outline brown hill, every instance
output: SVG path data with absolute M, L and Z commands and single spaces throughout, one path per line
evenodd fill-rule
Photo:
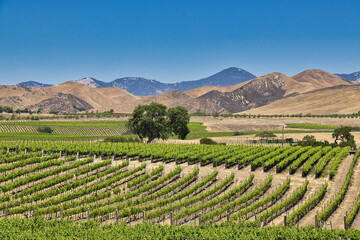
M 58 85 L 46 88 L 44 89 L 51 95 L 59 93 L 64 93 L 73 95 L 83 100 L 93 107 L 95 111 L 96 110 L 103 111 L 107 111 L 113 109 L 118 112 L 124 112 L 131 111 L 138 103 L 139 97 L 133 95 L 120 88 L 93 88 L 89 86 L 79 83 L 71 81 Z
M 185 92 L 184 93 L 194 98 L 200 97 L 201 96 L 211 91 L 227 92 L 231 92 L 239 88 L 247 83 L 248 82 L 243 82 L 245 83 L 240 83 L 235 85 L 227 86 L 205 86 L 187 91 Z
M 236 85 L 223 87 L 215 86 L 207 86 L 184 92 L 177 90 L 168 92 L 155 96 L 135 96 L 120 88 L 95 88 L 79 83 L 71 81 L 60 84 L 55 86 L 42 88 L 18 86 L 0 86 L 0 105 L 5 106 L 11 106 L 15 109 L 19 108 L 21 109 L 28 108 L 32 109 L 41 108 L 45 111 L 48 109 L 63 112 L 67 111 L 72 112 L 82 109 L 87 109 L 99 110 L 100 112 L 112 109 L 116 112 L 132 112 L 135 107 L 139 104 L 147 104 L 153 101 L 165 104 L 169 107 L 179 106 L 184 106 L 191 112 L 203 112 L 211 114 L 215 112 L 224 113 L 234 113 L 260 107 L 281 99 L 311 91 L 324 88 L 341 85 L 352 85 L 352 83 L 337 76 L 321 70 L 307 70 L 292 77 L 292 78 L 280 73 L 273 73 L 242 83 Z
M 342 85 L 353 85 L 352 83 L 333 74 L 320 70 L 307 70 L 292 77 L 289 77 L 281 73 L 272 73 L 249 81 L 241 84 L 239 88 L 230 92 L 224 91 L 211 91 L 200 96 L 198 99 L 206 99 L 225 109 L 230 112 L 239 112 L 266 105 L 277 100 L 307 92 L 330 87 Z M 196 93 L 192 92 L 193 95 L 200 94 L 205 91 L 199 88 Z
M 307 114 L 346 114 L 357 113 L 360 109 L 360 86 L 356 85 L 349 86 L 337 86 L 318 90 L 283 99 L 274 102 L 262 107 L 252 109 L 241 113 L 242 114 L 263 114 L 267 115 L 282 114 L 300 114 L 298 113 Z
M 208 100 L 230 112 L 237 112 L 259 107 L 291 95 L 298 94 L 303 88 L 302 84 L 291 78 L 281 73 L 273 73 L 251 80 L 247 82 L 239 88 L 231 92 L 227 92 L 211 91 L 199 97 L 198 99 Z
M 352 82 L 342 78 L 338 76 L 325 71 L 317 69 L 311 69 L 302 72 L 296 75 L 292 76 L 292 78 L 299 82 L 303 84 L 304 88 L 303 92 L 307 92 L 323 88 L 326 88 L 341 85 L 353 85 L 353 83 Z
M 57 93 L 57 94 L 38 103 L 29 107 L 29 109 L 35 112 L 37 112 L 40 108 L 42 112 L 47 113 L 51 111 L 55 111 L 61 113 L 75 113 L 79 111 L 83 111 L 87 109 L 91 109 L 93 107 L 83 100 L 74 96 L 74 95 L 69 94 Z
M 228 113 L 228 111 L 220 106 L 219 106 L 208 100 L 204 99 L 196 99 L 178 90 L 172 90 L 174 91 L 167 92 L 160 95 L 145 97 L 143 99 L 143 104 L 147 104 L 152 102 L 156 102 L 161 103 L 169 107 L 183 106 L 188 109 L 190 113 L 199 112 L 208 113 L 210 114 L 215 112 L 224 113 Z
M 71 96 L 75 97 L 83 102 L 79 105 L 78 109 L 93 109 L 102 111 L 109 110 L 112 108 L 116 111 L 132 111 L 135 106 L 141 103 L 140 98 L 129 93 L 119 88 L 92 88 L 83 84 L 70 81 L 55 86 L 43 88 L 16 86 L 0 86 L 0 105 L 5 106 L 11 106 L 15 109 L 19 108 L 21 109 L 28 108 L 32 109 L 37 108 L 49 109 L 61 112 L 66 111 L 63 109 L 69 109 L 72 111 L 74 100 Z M 59 93 L 66 94 L 59 98 Z M 60 105 L 54 103 L 56 98 Z M 46 107 L 45 104 L 50 104 L 52 107 Z M 65 107 L 60 107 L 61 103 Z
M 13 86 L 1 85 L 0 88 L 0 105 L 3 106 L 10 106 L 14 108 L 15 109 L 19 109 L 17 108 L 23 109 L 33 104 L 35 104 L 49 97 L 47 93 L 40 88 L 27 87 L 21 86 Z

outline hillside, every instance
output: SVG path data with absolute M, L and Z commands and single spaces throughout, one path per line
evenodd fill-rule
M 265 105 L 276 100 L 280 99 L 292 94 L 297 94 L 302 88 L 302 84 L 287 76 L 283 74 L 279 73 L 272 73 L 252 80 L 243 85 L 239 88 L 231 92 L 226 92 L 212 91 L 205 94 L 198 98 L 201 99 L 208 100 L 226 109 L 230 112 L 238 112 Z
M 235 85 L 227 86 L 205 86 L 187 91 L 183 92 L 186 94 L 194 98 L 200 97 L 201 96 L 211 91 L 226 92 L 231 92 L 239 88 L 247 83 L 248 82 L 243 82 L 245 83 L 240 83 Z
M 179 83 L 164 83 L 154 80 L 138 77 L 129 77 L 119 78 L 114 80 L 110 82 L 105 82 L 89 77 L 75 81 L 95 88 L 114 87 L 123 89 L 127 91 L 132 94 L 142 96 L 147 96 L 158 95 L 170 91 L 175 90 L 186 91 L 197 88 L 205 86 L 226 86 L 235 85 L 257 77 L 252 74 L 242 69 L 234 67 L 230 67 L 232 68 L 225 69 L 211 76 L 198 80 L 178 82 Z
M 94 108 L 86 102 L 81 99 L 70 94 L 57 93 L 57 94 L 38 103 L 29 107 L 29 109 L 33 111 L 33 112 L 37 112 L 39 109 L 41 113 L 42 112 L 47 113 L 51 111 L 55 111 L 61 113 L 75 113 L 79 111 L 83 111 L 84 110 Z
M 234 67 L 230 67 L 232 68 L 225 69 L 220 72 L 213 75 L 209 77 L 198 80 L 191 81 L 187 81 L 173 84 L 174 88 L 182 91 L 186 91 L 197 88 L 205 86 L 229 86 L 234 85 L 245 82 L 252 79 L 256 78 L 256 76 L 242 69 Z
M 197 99 L 190 96 L 178 90 L 174 90 L 157 96 L 144 97 L 142 102 L 145 104 L 148 104 L 152 102 L 158 102 L 170 107 L 182 106 L 188 109 L 191 113 L 195 112 L 199 112 L 211 114 L 215 112 L 224 113 L 228 113 L 227 109 L 213 103 L 213 102 L 206 99 Z
M 213 90 L 198 97 L 200 99 L 206 99 L 214 103 L 231 112 L 239 112 L 263 106 L 280 99 L 323 88 L 341 85 L 352 85 L 353 83 L 327 72 L 320 70 L 307 70 L 292 77 L 289 77 L 281 73 L 272 73 L 249 81 L 240 85 L 238 89 L 230 92 Z M 204 89 L 198 89 L 197 93 L 193 90 L 192 94 L 194 95 L 205 92 Z
M 262 107 L 252 109 L 241 113 L 242 114 L 263 114 L 267 115 L 280 114 L 297 114 L 301 113 L 306 114 L 349 114 L 358 112 L 360 109 L 360 86 L 356 85 L 352 86 L 337 86 L 318 90 L 279 100 Z
M 139 97 L 133 95 L 129 93 L 122 89 L 116 88 L 93 88 L 89 86 L 74 82 L 71 81 L 58 85 L 46 89 L 47 92 L 52 94 L 63 93 L 71 94 L 83 100 L 93 107 L 94 109 L 102 111 L 107 111 L 112 108 L 116 111 L 127 111 L 134 108 L 138 103 Z
M 13 86 L 0 86 L 0 106 L 11 106 L 15 109 L 23 108 L 50 110 L 61 112 L 76 112 L 80 110 L 107 111 L 112 109 L 116 112 L 132 112 L 137 105 L 150 103 L 154 101 L 164 104 L 170 107 L 181 106 L 185 107 L 191 112 L 201 112 L 212 114 L 216 112 L 223 113 L 235 113 L 261 107 L 282 99 L 308 92 L 330 87 L 342 85 L 353 85 L 353 83 L 340 77 L 321 70 L 307 70 L 292 77 L 287 76 L 281 73 L 272 73 L 244 82 L 228 86 L 204 86 L 187 91 L 173 90 L 150 96 L 136 96 L 119 87 L 124 85 L 139 88 L 146 92 L 149 88 L 154 91 L 159 88 L 153 88 L 156 81 L 134 78 L 124 78 L 113 82 L 117 87 L 108 87 L 99 80 L 89 78 L 83 79 L 79 82 L 70 81 L 54 86 L 41 88 L 37 87 Z M 196 81 L 197 86 L 205 83 L 220 84 L 226 84 L 232 81 L 238 82 L 246 71 L 236 68 L 230 68 L 208 78 Z M 341 111 L 335 103 L 331 111 L 336 112 Z M 188 82 L 189 86 L 195 82 Z M 66 94 L 62 96 L 57 94 Z
M 305 88 L 303 92 L 307 92 L 319 89 L 324 88 L 341 85 L 352 85 L 353 83 L 345 79 L 333 74 L 327 72 L 322 70 L 314 69 L 310 69 L 312 70 L 307 70 L 300 73 L 296 75 L 292 76 L 292 78 L 299 82 L 303 83 Z

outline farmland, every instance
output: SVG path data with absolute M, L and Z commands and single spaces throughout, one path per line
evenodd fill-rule
M 132 227 L 145 222 L 163 225 L 201 225 L 209 223 L 238 222 L 266 226 L 280 225 L 295 226 L 325 226 L 329 228 L 359 228 L 359 192 L 357 188 L 359 180 L 359 151 L 354 155 L 349 155 L 350 148 L 312 147 L 291 146 L 285 147 L 205 145 L 193 145 L 126 143 L 82 142 L 9 141 L 0 143 L 0 217 L 41 218 L 50 220 L 59 219 L 81 222 L 90 220 L 101 223 L 124 223 Z M 344 226 L 344 215 L 347 221 Z
M 5 140 L 16 140 L 20 139 L 25 140 L 30 140 L 34 139 L 43 140 L 92 140 L 103 139 L 110 136 L 132 135 L 127 130 L 125 126 L 126 121 L 117 121 L 91 120 L 89 121 L 4 121 L 0 122 L 0 139 Z M 212 128 L 201 122 L 190 122 L 188 126 L 190 131 L 186 138 L 188 140 L 199 139 L 205 137 L 232 137 L 237 134 L 239 134 L 239 132 L 232 129 L 225 131 L 212 131 Z M 304 134 L 329 132 L 329 128 L 317 128 L 313 127 L 309 129 L 298 129 L 290 125 L 289 129 L 281 130 L 274 129 L 270 131 L 276 134 L 282 134 L 283 132 L 287 134 Z M 249 128 L 241 130 L 240 134 L 244 136 L 252 136 L 262 131 L 259 131 Z M 50 127 L 53 131 L 51 134 L 38 132 L 38 127 Z M 216 124 L 223 127 L 221 122 L 217 121 Z M 170 138 L 175 139 L 175 135 Z

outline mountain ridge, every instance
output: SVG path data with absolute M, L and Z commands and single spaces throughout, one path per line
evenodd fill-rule
M 235 67 L 230 67 L 212 75 L 208 77 L 197 80 L 177 82 L 178 83 L 163 83 L 156 80 L 148 79 L 141 77 L 125 77 L 116 79 L 110 82 L 105 82 L 89 77 L 78 80 L 76 81 L 93 87 L 99 88 L 104 87 L 116 87 L 121 88 L 127 91 L 132 94 L 141 96 L 145 96 L 158 95 L 170 91 L 175 90 L 186 91 L 205 86 L 228 86 L 238 84 L 247 81 L 251 79 L 256 78 L 256 76 L 243 69 Z
M 356 72 L 345 74 L 334 74 L 336 75 L 343 78 L 353 82 L 357 84 L 360 84 L 360 71 L 357 72 Z
M 160 94 L 149 96 L 138 96 L 130 93 L 124 89 L 116 87 L 93 87 L 102 85 L 100 81 L 90 78 L 85 78 L 83 82 L 70 81 L 54 86 L 41 88 L 20 86 L 0 86 L 0 105 L 7 106 L 13 106 L 15 109 L 29 107 L 33 110 L 37 107 L 47 109 L 46 105 L 52 105 L 55 111 L 64 112 L 68 111 L 77 113 L 80 109 L 96 111 L 108 111 L 112 109 L 116 112 L 132 112 L 135 107 L 140 104 L 147 104 L 154 101 L 167 105 L 168 107 L 181 106 L 186 107 L 191 113 L 196 112 L 201 112 L 212 114 L 216 112 L 221 113 L 235 113 L 263 107 L 275 102 L 311 91 L 337 86 L 348 85 L 354 85 L 354 83 L 322 70 L 314 69 L 309 69 L 290 77 L 278 72 L 271 73 L 266 75 L 237 84 L 229 86 L 205 86 L 187 91 L 171 90 Z M 138 78 L 124 78 L 123 80 L 136 83 Z M 66 108 L 61 107 L 61 104 L 70 106 Z M 241 69 L 231 69 L 231 71 L 241 71 Z M 76 108 L 72 107 L 76 104 Z

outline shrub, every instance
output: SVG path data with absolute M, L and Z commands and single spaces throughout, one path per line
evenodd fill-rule
M 104 140 L 104 142 L 140 142 L 140 139 L 137 137 L 126 137 L 118 136 L 120 137 L 114 136 L 112 137 L 106 137 Z
M 49 127 L 38 127 L 37 131 L 41 133 L 51 133 L 54 131 Z
M 214 140 L 207 138 L 201 138 L 200 140 L 200 144 L 215 145 L 217 145 L 217 141 L 216 143 Z

